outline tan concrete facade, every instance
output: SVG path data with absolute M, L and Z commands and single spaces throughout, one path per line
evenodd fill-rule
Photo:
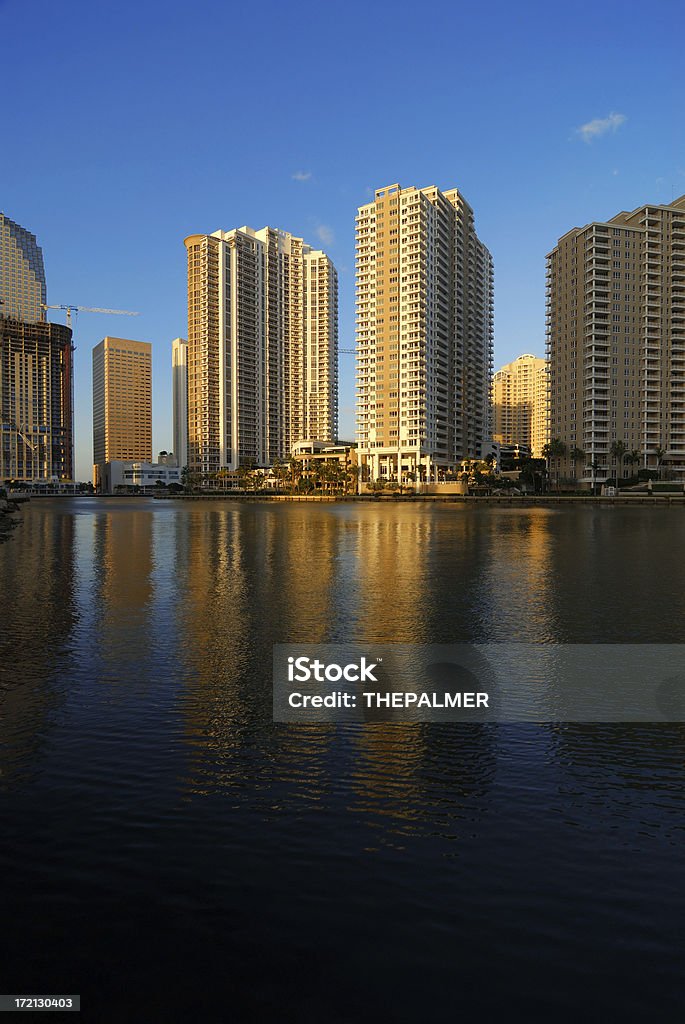
M 547 441 L 547 428 L 548 376 L 546 359 L 525 353 L 512 362 L 503 366 L 494 374 L 492 386 L 492 406 L 493 440 L 501 444 L 520 444 L 530 446 L 535 457 L 541 457 L 543 447 Z
M 560 463 L 559 472 L 570 476 L 578 473 L 586 483 L 618 474 L 626 477 L 641 467 L 657 469 L 660 449 L 664 451 L 663 464 L 681 478 L 685 476 L 685 195 L 667 205 L 647 205 L 567 232 L 547 257 L 547 342 L 550 365 L 550 437 L 586 452 L 584 467 L 574 466 L 569 456 Z M 611 457 L 611 445 L 623 441 L 628 452 L 638 452 L 639 468 Z
M 356 224 L 357 342 L 357 435 L 360 459 L 367 465 L 370 478 L 426 479 L 456 468 L 464 456 L 477 457 L 490 432 L 489 393 L 492 368 L 493 315 L 493 269 L 491 255 L 475 234 L 473 211 L 456 189 L 443 193 L 435 187 L 403 189 L 397 184 L 376 191 L 374 201 L 359 208 Z
M 188 257 L 188 465 L 192 472 L 206 476 L 243 465 L 267 466 L 288 458 L 295 442 L 310 438 L 335 442 L 338 416 L 337 350 L 337 272 L 328 256 L 291 234 L 268 227 L 258 231 L 245 227 L 231 231 L 189 236 L 185 241 Z
M 152 459 L 152 384 L 151 347 L 150 343 L 107 336 L 93 350 L 93 461 L 95 467 L 114 461 L 151 463 Z

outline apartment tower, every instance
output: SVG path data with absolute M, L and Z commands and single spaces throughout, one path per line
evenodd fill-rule
M 176 457 L 178 466 L 182 468 L 186 467 L 188 462 L 188 432 L 187 428 L 188 420 L 188 384 L 187 357 L 188 345 L 186 340 L 182 338 L 175 338 L 172 343 L 172 391 L 173 413 L 173 450 Z
M 94 482 L 97 486 L 102 477 L 102 466 L 116 460 L 127 461 L 152 462 L 151 344 L 145 342 L 116 338 L 107 336 L 93 350 L 93 444 Z
M 678 478 L 685 478 L 685 195 L 668 205 L 648 205 L 567 232 L 547 257 L 547 340 L 550 365 L 550 437 L 585 452 L 582 476 L 585 482 L 634 473 L 639 467 L 653 469 L 655 476 L 662 461 Z M 629 454 L 636 453 L 637 465 L 611 456 L 612 444 L 622 441 Z M 568 455 L 560 461 L 559 472 L 571 474 L 576 468 Z
M 493 441 L 503 444 L 516 444 L 529 446 L 535 457 L 541 457 L 543 448 L 547 441 L 547 396 L 548 374 L 546 360 L 530 354 L 524 354 L 495 373 L 492 384 Z
M 266 466 L 289 457 L 294 445 L 302 440 L 336 441 L 338 404 L 337 377 L 337 273 L 329 257 L 289 233 L 267 227 L 259 231 L 246 227 L 185 238 L 188 260 L 188 469 L 205 477 L 225 468 L 235 470 L 241 465 Z
M 357 338 L 357 431 L 360 459 L 367 464 L 369 477 L 436 479 L 447 471 L 455 471 L 463 458 L 480 456 L 482 444 L 491 436 L 489 408 L 493 339 L 493 267 L 491 255 L 475 234 L 473 211 L 456 188 L 443 193 L 435 187 L 403 189 L 397 184 L 376 191 L 374 201 L 359 208 L 356 222 Z

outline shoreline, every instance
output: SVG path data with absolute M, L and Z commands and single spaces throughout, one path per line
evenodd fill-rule
M 155 500 L 166 501 L 229 501 L 252 502 L 299 502 L 332 504 L 365 503 L 382 504 L 386 503 L 401 504 L 425 503 L 477 505 L 501 505 L 513 507 L 548 506 L 572 504 L 609 506 L 685 505 L 685 494 L 597 496 L 561 495 L 497 496 L 475 495 L 385 495 L 381 496 L 367 495 L 310 495 L 208 494 L 204 495 L 140 495 L 131 497 L 151 497 Z

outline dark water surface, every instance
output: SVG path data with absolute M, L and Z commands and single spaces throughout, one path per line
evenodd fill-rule
M 685 511 L 678 509 L 531 509 L 406 506 L 154 502 L 147 500 L 45 499 L 24 506 L 23 523 L 0 549 L 0 992 L 81 993 L 83 1021 L 227 1021 L 682 1020 L 685 935 L 685 726 L 274 725 L 271 718 L 271 649 L 273 642 L 362 640 L 447 643 L 461 641 L 685 642 Z

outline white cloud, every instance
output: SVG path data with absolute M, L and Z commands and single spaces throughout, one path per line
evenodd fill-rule
M 332 229 L 327 224 L 319 224 L 316 229 L 315 232 L 319 240 L 326 245 L 332 245 L 334 242 L 334 234 Z
M 597 118 L 583 125 L 576 129 L 576 133 L 581 137 L 584 142 L 590 143 L 595 139 L 600 137 L 608 133 L 615 133 L 621 125 L 626 122 L 627 118 L 624 114 L 611 112 L 606 118 Z
M 312 176 L 312 172 L 308 171 L 298 170 L 292 174 L 292 179 L 299 182 L 305 182 L 311 180 Z

